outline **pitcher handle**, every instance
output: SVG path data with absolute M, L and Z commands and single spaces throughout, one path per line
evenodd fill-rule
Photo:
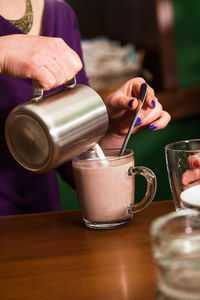
M 43 93 L 44 93 L 43 89 L 40 84 L 37 80 L 32 80 L 33 92 L 33 98 L 31 99 L 35 99 L 33 100 L 38 101 L 42 99 L 43 97 Z M 74 76 L 71 80 L 67 81 L 64 85 L 65 85 L 65 88 L 67 88 L 71 89 L 75 87 L 76 85 L 76 77 Z
M 155 175 L 153 172 L 153 171 L 146 167 L 140 166 L 136 167 L 133 167 L 129 168 L 128 173 L 129 176 L 140 175 L 144 176 L 147 182 L 147 189 L 144 197 L 139 203 L 135 204 L 131 204 L 129 207 L 129 213 L 134 213 L 144 209 L 145 208 L 151 203 L 155 195 L 157 187 L 157 180 Z

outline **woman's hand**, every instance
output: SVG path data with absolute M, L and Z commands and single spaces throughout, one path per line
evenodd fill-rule
M 127 133 L 129 128 L 135 112 L 138 108 L 140 104 L 139 98 L 141 85 L 145 82 L 143 78 L 134 78 L 125 83 L 125 84 L 116 91 L 109 95 L 104 101 L 108 111 L 109 119 L 109 128 L 108 133 L 104 140 L 101 144 L 102 147 L 111 146 L 121 146 L 124 139 L 124 135 Z M 132 133 L 134 133 L 143 128 L 147 127 L 151 130 L 156 130 L 164 128 L 168 124 L 170 120 L 170 116 L 167 112 L 163 110 L 161 105 L 156 97 L 152 88 L 148 86 L 146 97 L 145 101 L 138 118 Z
M 43 89 L 48 90 L 54 87 L 56 87 L 72 79 L 75 75 L 82 67 L 82 63 L 78 55 L 60 38 L 39 36 L 35 36 L 20 34 L 14 34 L 16 35 L 11 35 L 0 37 L 0 72 L 16 78 L 29 78 L 37 80 L 43 88 Z
M 189 156 L 187 160 L 188 165 L 189 169 L 185 171 L 182 177 L 182 182 L 184 190 L 188 189 L 190 187 L 200 184 L 200 153 L 197 153 L 199 154 Z
M 134 115 L 134 111 L 136 111 L 138 107 L 140 90 L 142 83 L 145 83 L 144 79 L 140 78 L 136 78 L 131 80 L 126 83 L 120 88 L 107 97 L 104 101 L 108 111 L 110 123 L 110 131 L 117 134 L 126 134 Z M 137 132 L 141 127 L 148 126 L 151 130 L 156 130 L 164 128 L 170 120 L 169 114 L 163 110 L 161 105 L 156 97 L 152 88 L 148 86 L 146 97 L 146 99 L 140 113 L 139 118 L 134 129 L 133 128 L 133 133 Z

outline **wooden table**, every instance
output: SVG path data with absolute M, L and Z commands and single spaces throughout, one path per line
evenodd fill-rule
M 44 300 L 83 299 L 94 300 L 121 299 L 148 300 L 155 299 L 155 289 L 156 285 L 155 268 L 152 258 L 149 231 L 150 223 L 157 217 L 174 210 L 172 201 L 153 202 L 147 209 L 136 214 L 131 224 L 120 229 L 104 231 L 98 231 L 87 229 L 83 225 L 79 211 L 68 211 L 4 217 L 0 217 L 0 300 L 6 300 Z

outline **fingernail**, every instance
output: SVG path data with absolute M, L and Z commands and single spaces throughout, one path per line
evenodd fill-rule
M 155 108 L 156 104 L 154 100 L 152 100 L 151 103 L 152 107 Z
M 194 162 L 194 166 L 197 168 L 199 168 L 200 166 L 200 164 L 198 160 L 195 160 Z
M 151 130 L 153 130 L 157 128 L 157 126 L 155 125 L 150 125 L 148 128 Z
M 136 120 L 135 125 L 133 126 L 137 126 L 141 125 L 141 118 L 139 116 Z
M 131 108 L 134 101 L 134 99 L 133 99 L 129 101 L 128 104 L 129 108 L 130 106 Z

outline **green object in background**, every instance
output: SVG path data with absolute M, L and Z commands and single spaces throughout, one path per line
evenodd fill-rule
M 135 164 L 138 166 L 145 166 L 151 169 L 155 173 L 157 178 L 158 184 L 156 195 L 154 201 L 163 200 L 167 200 L 172 199 L 168 178 L 165 159 L 165 154 L 164 149 L 167 144 L 179 140 L 200 138 L 200 120 L 197 116 L 196 118 L 174 121 L 171 121 L 165 129 L 157 131 L 150 131 L 148 128 L 136 134 L 131 136 L 127 148 L 133 149 L 135 154 Z M 62 209 L 78 209 L 79 206 L 77 198 L 76 191 L 73 189 L 61 179 L 58 174 L 58 179 L 60 192 L 61 202 Z M 144 196 L 144 192 L 146 188 L 145 183 L 145 179 L 141 176 L 136 176 L 136 192 L 135 199 L 137 203 Z
M 199 85 L 200 79 L 200 19 L 199 15 L 200 7 L 200 0 L 194 0 L 190 1 L 186 0 L 173 0 L 174 17 L 175 37 L 177 62 L 178 64 L 178 71 L 179 85 L 183 88 L 192 86 Z
M 78 209 L 79 209 L 79 205 L 76 192 L 72 187 L 62 180 L 62 179 L 58 173 L 57 172 L 57 176 L 59 187 L 60 195 L 61 207 L 63 210 Z

